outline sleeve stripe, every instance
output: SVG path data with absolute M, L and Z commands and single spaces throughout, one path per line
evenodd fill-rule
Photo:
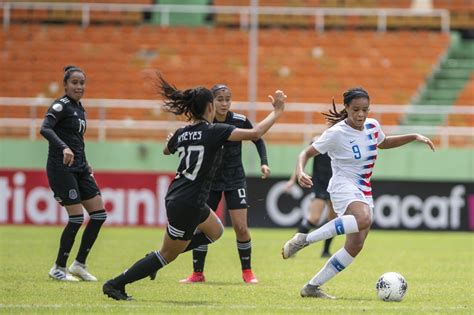
M 244 121 L 246 120 L 246 116 L 244 115 L 233 113 L 233 118 L 239 120 Z

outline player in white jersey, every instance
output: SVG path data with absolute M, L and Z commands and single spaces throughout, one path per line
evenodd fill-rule
M 304 168 L 309 158 L 326 153 L 330 156 L 333 175 L 330 181 L 328 189 L 334 209 L 338 217 L 319 228 L 308 234 L 298 233 L 283 246 L 282 253 L 284 259 L 292 257 L 301 249 L 313 243 L 346 233 L 346 244 L 330 258 L 324 266 L 300 291 L 301 297 L 336 298 L 321 291 L 320 287 L 349 265 L 361 251 L 372 223 L 373 203 L 370 180 L 377 155 L 377 148 L 386 149 L 398 147 L 413 141 L 417 141 L 427 144 L 434 152 L 434 145 L 427 137 L 417 134 L 410 134 L 395 136 L 385 136 L 377 120 L 368 117 L 370 98 L 367 92 L 361 88 L 354 88 L 344 92 L 344 108 L 341 112 L 337 112 L 333 101 L 333 110 L 326 115 L 331 127 L 327 130 L 314 142 L 300 153 L 296 169 L 296 174 L 300 185 L 306 189 L 313 185 L 311 177 L 304 172 Z

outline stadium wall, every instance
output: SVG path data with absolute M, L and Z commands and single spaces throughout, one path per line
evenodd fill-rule
M 433 154 L 426 148 L 414 144 L 398 150 L 382 151 L 377 165 L 373 182 L 375 206 L 373 228 L 385 229 L 474 231 L 474 205 L 473 154 L 470 150 L 452 149 L 440 150 Z M 95 168 L 95 178 L 99 184 L 108 214 L 107 225 L 130 226 L 164 226 L 166 222 L 165 195 L 174 173 L 178 157 L 161 155 L 163 143 L 139 142 L 89 142 L 87 148 L 89 160 Z M 54 225 L 67 223 L 67 214 L 55 200 L 48 184 L 44 168 L 47 154 L 47 143 L 43 141 L 11 140 L 0 140 L 0 224 L 19 224 Z M 311 198 L 310 191 L 295 185 L 288 195 L 283 190 L 295 162 L 295 158 L 302 146 L 268 145 L 268 154 L 273 171 L 271 179 L 260 180 L 258 161 L 253 144 L 244 145 L 244 158 L 248 173 L 248 202 L 251 208 L 249 212 L 249 225 L 253 227 L 294 227 L 299 223 Z M 221 203 L 217 211 L 223 222 L 229 224 L 228 214 Z
M 390 150 L 380 150 L 374 174 L 374 179 L 437 181 L 455 181 L 474 182 L 474 151 L 468 148 L 444 149 L 438 149 L 434 154 L 423 145 L 411 144 L 401 148 Z M 114 171 L 123 171 L 174 172 L 176 168 L 177 156 L 166 156 L 162 155 L 163 143 L 149 142 L 116 142 L 112 141 L 102 142 L 88 141 L 86 146 L 87 158 L 95 170 Z M 47 157 L 47 143 L 42 140 L 31 141 L 24 140 L 1 139 L 0 144 L 0 169 L 44 169 Z M 279 145 L 267 144 L 268 157 L 273 176 L 285 177 L 290 175 L 295 165 L 297 155 L 304 146 L 300 145 Z M 243 144 L 243 155 L 244 165 L 248 176 L 256 176 L 260 175 L 259 160 L 256 149 L 252 143 Z

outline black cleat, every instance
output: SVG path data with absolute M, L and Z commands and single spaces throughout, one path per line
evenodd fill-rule
M 112 280 L 110 280 L 105 283 L 104 284 L 102 289 L 104 294 L 113 299 L 118 300 L 124 300 L 128 301 L 133 300 L 133 297 L 126 294 L 125 289 L 124 287 L 119 287 L 114 284 Z

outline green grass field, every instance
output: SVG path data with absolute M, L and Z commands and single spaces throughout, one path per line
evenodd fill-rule
M 335 301 L 304 299 L 299 296 L 299 290 L 326 261 L 320 258 L 321 244 L 315 244 L 302 250 L 295 259 L 283 261 L 280 255 L 281 246 L 293 234 L 294 230 L 252 229 L 253 253 L 253 268 L 260 281 L 258 285 L 245 285 L 242 280 L 233 231 L 228 229 L 221 240 L 211 246 L 207 259 L 206 272 L 207 282 L 203 284 L 184 285 L 177 282 L 190 273 L 192 268 L 191 254 L 187 253 L 159 272 L 156 281 L 146 279 L 128 286 L 126 291 L 137 299 L 131 302 L 117 301 L 106 298 L 101 291 L 102 282 L 121 272 L 150 250 L 159 248 L 164 230 L 159 229 L 119 228 L 104 228 L 88 260 L 89 268 L 99 279 L 99 283 L 61 283 L 49 279 L 47 274 L 54 261 L 62 227 L 36 227 L 0 226 L 0 313 L 199 313 L 203 314 L 258 313 L 373 313 L 380 314 L 457 313 L 472 314 L 474 310 L 474 263 L 474 233 L 448 233 L 372 231 L 363 251 L 351 266 L 325 285 L 326 291 L 339 297 Z M 395 271 L 404 275 L 408 283 L 408 292 L 403 302 L 383 302 L 377 299 L 375 292 L 375 283 L 381 273 Z M 333 242 L 333 252 L 342 246 L 344 238 L 340 237 Z M 77 237 L 70 261 L 75 257 L 82 230 Z

